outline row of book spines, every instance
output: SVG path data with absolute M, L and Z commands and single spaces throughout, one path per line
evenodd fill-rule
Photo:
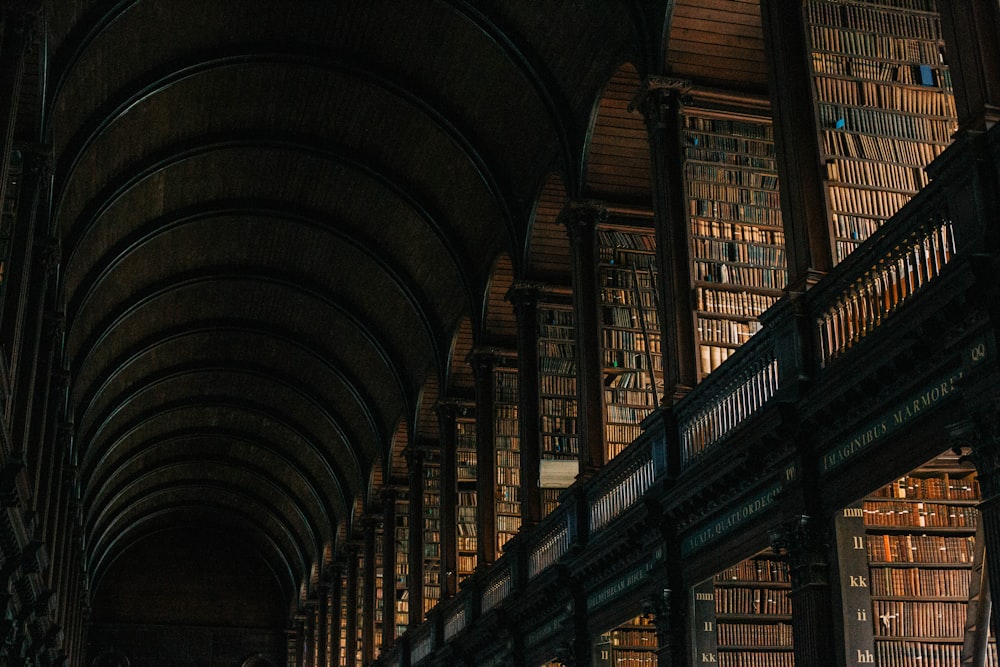
M 697 330 L 700 342 L 723 343 L 728 345 L 741 346 L 762 327 L 756 320 L 744 321 L 699 317 L 697 317 Z
M 638 424 L 650 414 L 652 408 L 639 408 L 630 406 L 615 404 L 609 404 L 607 407 L 607 418 L 609 426 L 615 424 L 624 424 L 629 425 L 634 424 Z
M 876 497 L 936 500 L 979 500 L 981 496 L 979 482 L 974 473 L 960 476 L 944 474 L 939 477 L 927 477 L 905 476 L 879 489 L 871 495 Z
M 724 262 L 705 260 L 693 257 L 694 275 L 698 281 L 738 285 L 749 288 L 755 288 L 779 290 L 785 287 L 787 280 L 787 271 L 783 268 L 767 268 L 732 264 Z
M 627 389 L 605 388 L 605 399 L 607 405 L 617 405 L 647 407 L 645 406 L 653 407 L 655 400 L 653 396 L 651 385 L 643 389 Z
M 774 172 L 777 168 L 776 157 L 770 156 L 748 155 L 748 154 L 715 149 L 710 149 L 688 145 L 684 149 L 683 157 L 688 164 L 692 162 L 709 163 L 727 167 L 739 168 L 751 170 L 761 170 L 767 172 Z
M 963 564 L 972 562 L 974 540 L 972 536 L 964 537 L 957 537 L 926 535 L 884 535 L 867 535 L 867 549 L 869 560 L 873 562 L 900 563 L 928 563 L 937 564 L 948 563 Z
M 837 158 L 832 158 L 826 164 L 826 177 L 828 181 L 843 184 L 865 185 L 912 192 L 920 191 L 930 181 L 922 167 L 894 165 L 889 163 Z
M 776 191 L 779 185 L 777 172 L 763 169 L 750 169 L 740 166 L 721 164 L 717 162 L 707 162 L 691 159 L 686 159 L 684 164 L 685 182 L 693 181 L 745 188 L 753 190 Z
M 977 525 L 978 511 L 974 506 L 967 506 L 918 501 L 888 500 L 863 501 L 865 525 L 888 526 L 940 527 L 973 528 Z
M 737 652 L 723 651 L 718 653 L 718 667 L 794 667 L 794 654 L 791 650 L 785 651 L 750 651 L 746 650 Z
M 773 142 L 773 129 L 770 121 L 762 119 L 758 121 L 705 115 L 700 115 L 695 111 L 687 111 L 684 116 L 684 125 L 686 129 L 717 134 L 723 136 L 758 140 L 768 142 Z
M 767 190 L 720 183 L 696 180 L 688 180 L 687 185 L 688 197 L 694 200 L 710 200 L 714 199 L 730 203 L 743 204 L 774 209 L 780 208 L 780 196 L 777 188 Z
M 751 646 L 776 646 L 792 648 L 792 624 L 783 622 L 762 624 L 752 623 L 735 623 L 717 622 L 717 641 L 721 644 Z
M 457 565 L 459 573 L 466 575 L 473 573 L 477 566 L 477 556 L 473 555 L 467 555 L 459 554 L 457 558 Z
M 540 430 L 547 433 L 572 434 L 577 434 L 577 421 L 575 417 L 563 417 L 542 415 L 541 420 Z
M 909 667 L 916 665 L 923 667 L 950 667 L 961 664 L 962 643 L 941 643 L 910 641 L 888 640 L 878 638 L 875 644 L 875 656 L 880 667 Z M 996 645 L 991 642 L 988 646 L 986 664 L 996 666 L 997 662 L 997 652 Z
M 612 649 L 609 665 L 616 667 L 656 667 L 657 663 L 657 659 L 656 654 L 648 651 L 639 651 L 624 649 Z
M 870 567 L 870 590 L 872 595 L 881 596 L 914 597 L 945 597 L 968 598 L 969 584 L 971 580 L 971 571 L 966 568 L 950 568 L 944 569 L 926 568 Z
M 779 560 L 763 558 L 751 558 L 740 562 L 718 573 L 715 578 L 715 582 L 726 583 L 755 582 L 782 583 L 790 583 L 790 577 L 787 567 Z
M 540 406 L 543 415 L 574 417 L 578 416 L 578 401 L 574 398 L 558 398 L 546 397 L 541 399 Z M 575 396 L 575 382 L 573 388 L 573 392 L 558 392 L 570 395 Z
M 600 266 L 600 282 L 603 287 L 620 289 L 619 293 L 627 296 L 634 294 L 637 288 L 640 292 L 653 290 L 655 287 L 654 280 L 655 265 L 651 264 L 653 255 L 644 255 L 644 264 L 636 264 L 621 262 L 620 258 L 614 265 Z
M 631 330 L 611 328 L 603 328 L 602 333 L 602 343 L 603 347 L 617 350 L 644 351 L 648 348 L 654 354 L 659 353 L 659 344 L 660 340 L 658 335 L 650 335 L 639 330 Z M 647 326 L 654 324 L 647 321 Z
M 827 158 L 846 157 L 859 159 L 880 160 L 906 166 L 926 166 L 943 151 L 944 146 L 925 142 L 896 139 L 833 129 L 825 129 L 823 133 L 824 150 Z
M 777 297 L 743 290 L 736 291 L 699 286 L 695 287 L 695 301 L 697 310 L 701 311 L 755 318 L 768 309 L 777 301 Z
M 728 346 L 699 344 L 699 352 L 701 364 L 701 372 L 706 375 L 712 372 L 720 366 L 727 359 L 734 354 L 737 348 Z
M 928 602 L 885 600 L 873 600 L 874 618 L 874 629 L 876 636 L 891 636 L 947 638 L 961 638 L 964 634 L 966 618 L 967 602 Z
M 717 614 L 778 615 L 784 616 L 792 613 L 791 600 L 787 597 L 787 589 L 773 588 L 747 587 L 718 587 L 715 592 L 715 608 Z
M 894 35 L 905 38 L 911 38 L 930 41 L 938 41 L 942 39 L 939 16 L 932 10 L 917 10 L 883 6 L 872 4 L 833 2 L 826 0 L 811 0 L 808 5 L 809 9 L 808 16 L 811 23 L 840 27 L 883 35 Z
M 716 160 L 708 160 L 703 157 L 713 151 L 721 151 L 768 159 L 774 157 L 774 146 L 772 138 L 752 138 L 742 137 L 726 134 L 717 134 L 688 130 L 683 133 L 682 139 L 686 149 L 695 149 L 691 153 L 685 152 L 685 156 L 695 157 L 701 156 L 700 161 L 713 162 Z
M 769 268 L 777 267 L 784 270 L 786 265 L 785 247 L 739 242 L 731 240 L 711 239 L 699 237 L 692 237 L 691 244 L 694 256 L 698 258 L 724 262 Z
M 597 237 L 600 247 L 651 252 L 656 250 L 655 236 L 652 230 L 646 233 L 609 229 L 597 229 Z
M 831 185 L 828 189 L 831 210 L 838 212 L 845 212 L 855 215 L 863 215 L 878 219 L 888 220 L 911 199 L 911 195 L 894 192 L 864 188 L 835 186 Z
M 689 214 L 694 217 L 707 218 L 728 222 L 734 222 L 778 227 L 782 224 L 780 208 L 765 207 L 751 204 L 731 202 L 705 198 L 700 199 L 693 198 L 689 200 Z
M 695 218 L 691 220 L 691 235 L 728 241 L 783 246 L 785 242 L 783 230 L 776 227 L 764 227 L 717 220 L 704 220 Z
M 655 648 L 657 644 L 655 630 L 632 628 L 617 628 L 610 633 L 610 639 L 612 646 L 621 647 L 638 647 L 647 648 L 651 647 Z
M 947 145 L 957 127 L 954 115 L 954 100 L 953 95 L 905 87 L 878 85 L 872 83 L 816 77 L 817 85 L 820 89 L 819 120 L 822 128 L 883 136 L 893 139 Z M 840 89 L 834 92 L 823 88 Z M 858 93 L 854 88 L 860 88 L 862 92 Z
M 880 83 L 929 86 L 933 85 L 943 90 L 952 90 L 952 81 L 950 71 L 945 67 L 908 59 L 904 60 L 889 61 L 879 58 L 871 58 L 840 52 L 813 50 L 811 54 L 811 62 L 812 70 L 815 75 L 829 75 L 862 79 Z
M 560 331 L 568 328 L 572 330 L 575 319 L 573 310 L 568 308 L 556 308 L 540 305 L 538 308 L 538 319 L 541 326 L 551 326 Z

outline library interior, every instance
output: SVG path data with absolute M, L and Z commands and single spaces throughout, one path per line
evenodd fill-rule
M 11 0 L 0 4 L 0 643 L 0 666 L 45 667 L 998 667 L 992 595 L 1000 581 L 1000 0 L 212 0 Z

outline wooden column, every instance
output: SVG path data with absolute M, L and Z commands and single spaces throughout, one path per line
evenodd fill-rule
M 1000 5 L 994 0 L 947 0 L 937 3 L 941 17 L 946 49 L 946 60 L 951 72 L 960 131 L 970 130 L 975 131 L 985 130 L 1000 120 Z
M 658 278 L 657 289 L 660 295 L 661 340 L 664 368 L 663 404 L 672 405 L 696 385 L 698 380 L 697 356 L 692 295 L 691 261 L 688 241 L 689 235 L 684 185 L 681 102 L 682 95 L 689 85 L 685 82 L 661 77 L 648 77 L 640 107 L 646 122 L 650 151 L 656 231 Z
M 409 594 L 408 608 L 409 614 L 408 625 L 414 628 L 420 625 L 423 619 L 423 606 L 424 602 L 423 589 L 424 572 L 423 547 L 423 485 L 425 453 L 420 448 L 408 447 L 405 453 L 408 466 L 408 493 L 409 497 L 408 512 L 408 576 L 407 587 Z
M 331 569 L 330 580 L 331 635 L 329 645 L 329 651 L 331 658 L 331 665 L 339 666 L 339 661 L 341 645 L 341 625 L 343 621 L 344 577 L 345 565 L 341 561 L 333 565 Z
M 316 627 L 316 620 L 315 609 L 312 601 L 307 603 L 305 612 L 304 627 L 303 658 L 303 665 L 306 667 L 315 667 Z
M 539 483 L 539 464 L 541 455 L 540 432 L 540 406 L 538 337 L 538 316 L 539 284 L 521 282 L 516 284 L 508 291 L 507 298 L 514 306 L 517 319 L 518 343 L 518 362 L 520 442 L 521 508 L 522 527 L 538 524 L 542 517 L 542 504 Z
M 305 614 L 297 614 L 295 618 L 295 628 L 294 632 L 296 639 L 296 644 L 295 663 L 296 667 L 305 667 L 305 655 L 307 642 L 305 618 Z
M 497 542 L 496 519 L 496 458 L 494 449 L 495 435 L 495 404 L 493 388 L 494 374 L 497 360 L 495 352 L 487 350 L 474 350 L 471 359 L 475 380 L 475 388 L 477 411 L 476 427 L 477 447 L 477 522 L 478 526 L 477 569 L 492 565 L 496 560 Z
M 363 520 L 363 560 L 364 564 L 362 600 L 362 650 L 363 664 L 368 665 L 374 660 L 375 652 L 375 634 L 374 630 L 376 595 L 376 532 L 378 525 L 378 517 L 368 516 Z
M 383 651 L 387 651 L 394 645 L 395 637 L 396 562 L 397 555 L 395 534 L 397 493 L 395 489 L 386 488 L 382 490 L 384 536 L 382 557 L 383 563 L 383 624 L 381 638 L 381 646 Z
M 317 608 L 316 653 L 317 667 L 327 667 L 329 659 L 329 647 L 328 642 L 330 622 L 329 615 L 329 586 L 325 581 L 317 587 Z
M 829 577 L 829 556 L 830 547 L 827 532 L 814 518 L 799 514 L 771 533 L 772 546 L 783 558 L 789 569 L 791 577 L 791 587 L 789 594 L 792 604 L 792 629 L 794 645 L 794 662 L 798 665 L 821 665 L 830 664 L 831 657 L 836 655 L 834 642 L 831 587 Z
M 358 634 L 357 610 L 360 606 L 360 602 L 358 586 L 359 564 L 360 551 L 357 544 L 351 544 L 347 546 L 346 587 L 345 602 L 346 612 L 346 639 L 345 643 L 346 659 L 345 663 L 346 667 L 361 667 L 357 664 Z
M 441 401 L 437 407 L 440 436 L 441 460 L 441 562 L 442 601 L 457 594 L 457 524 L 458 520 L 457 499 L 456 421 L 458 406 L 452 401 Z
M 833 246 L 827 212 L 821 148 L 819 142 L 806 38 L 803 0 L 761 0 L 760 4 L 771 102 L 788 272 L 788 291 L 803 291 L 833 267 Z
M 603 387 L 603 366 L 600 337 L 600 292 L 598 272 L 597 226 L 607 221 L 608 211 L 598 202 L 573 202 L 561 213 L 560 218 L 568 232 L 571 250 L 573 296 L 576 331 L 578 373 L 577 377 L 580 474 L 584 477 L 591 476 L 606 463 L 605 433 L 605 405 Z

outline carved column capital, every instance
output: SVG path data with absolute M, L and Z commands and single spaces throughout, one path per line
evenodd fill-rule
M 953 451 L 975 464 L 982 497 L 984 501 L 1000 498 L 1000 423 L 997 418 L 1000 414 L 1000 396 L 991 396 L 976 409 L 970 411 L 967 418 L 948 427 Z
M 560 213 L 558 219 L 566 228 L 572 244 L 576 244 L 590 238 L 598 225 L 606 223 L 609 216 L 608 211 L 603 202 L 595 200 L 577 200 L 569 203 Z
M 827 530 L 812 517 L 805 515 L 797 515 L 769 533 L 772 547 L 784 560 L 788 567 L 792 582 L 792 594 L 810 587 L 829 585 L 829 565 L 827 555 L 830 538 Z

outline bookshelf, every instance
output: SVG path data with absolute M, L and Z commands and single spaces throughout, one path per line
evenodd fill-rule
M 409 622 L 409 523 L 408 508 L 409 504 L 405 494 L 401 492 L 396 499 L 395 535 L 396 545 L 395 586 L 395 598 L 394 602 L 395 614 L 395 636 L 399 637 L 407 630 Z
M 441 556 L 441 494 L 442 490 L 440 457 L 437 453 L 427 452 L 423 465 L 423 603 L 424 615 L 441 600 Z
M 960 665 L 973 567 L 979 497 L 979 487 L 974 471 L 950 456 L 940 458 L 879 489 L 861 501 L 868 563 L 875 659 L 882 665 L 904 665 L 918 659 L 921 664 Z M 997 666 L 996 641 L 990 636 L 986 664 Z
M 744 560 L 717 574 L 714 579 L 716 643 L 719 667 L 792 667 L 794 662 L 791 617 L 792 609 L 788 593 L 791 587 L 790 578 L 785 564 L 768 550 L 751 558 Z
M 563 305 L 541 303 L 538 307 L 538 329 L 537 341 L 538 349 L 541 457 L 543 461 L 564 461 L 577 462 L 579 458 L 576 349 L 574 327 L 574 316 L 571 304 Z M 556 509 L 562 488 L 549 486 L 545 479 L 541 479 L 542 515 L 546 516 Z
M 657 406 L 663 387 L 663 372 L 656 290 L 655 235 L 650 227 L 615 225 L 600 227 L 597 232 L 598 239 L 602 329 L 601 333 L 606 411 L 606 458 L 610 461 L 642 433 L 639 424 Z
M 460 414 L 456 420 L 456 463 L 457 497 L 456 501 L 457 521 L 457 576 L 459 584 L 476 570 L 477 563 L 478 532 L 477 527 L 477 498 L 476 483 L 477 471 L 476 458 L 477 454 L 476 427 L 475 418 L 470 414 L 465 415 Z
M 935 0 L 809 0 L 806 7 L 811 69 L 820 138 L 826 169 L 826 186 L 835 261 L 840 261 L 879 227 L 929 181 L 924 168 L 947 147 L 958 125 L 949 71 L 944 58 L 940 21 Z
M 779 196 L 777 167 L 771 122 L 768 118 L 747 114 L 724 113 L 690 106 L 683 110 L 684 176 L 688 209 L 691 267 L 694 284 L 695 322 L 701 378 L 708 375 L 759 329 L 759 316 L 779 298 L 787 280 L 787 271 Z
M 380 526 L 375 529 L 374 548 L 375 602 L 373 632 L 373 637 L 382 638 L 382 628 L 386 621 L 384 579 L 386 575 L 384 556 L 384 545 L 386 538 L 386 530 L 384 526 Z
M 597 663 L 617 667 L 655 667 L 657 663 L 657 641 L 655 628 L 651 621 L 640 616 L 631 619 L 602 636 L 598 645 L 600 653 L 606 653 L 605 662 Z
M 520 490 L 520 447 L 518 405 L 519 394 L 516 359 L 502 358 L 498 359 L 494 374 L 494 435 L 497 483 L 495 516 L 497 536 L 496 555 L 500 555 L 506 542 L 519 531 L 521 523 Z

